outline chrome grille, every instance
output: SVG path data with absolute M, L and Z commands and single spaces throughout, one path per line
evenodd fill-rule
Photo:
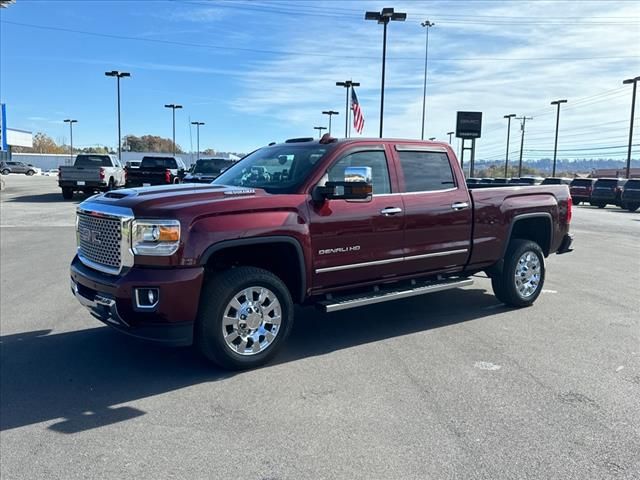
M 78 252 L 81 257 L 94 263 L 114 270 L 119 271 L 122 263 L 121 254 L 121 242 L 122 238 L 121 221 L 117 219 L 78 214 L 77 236 L 78 240 Z

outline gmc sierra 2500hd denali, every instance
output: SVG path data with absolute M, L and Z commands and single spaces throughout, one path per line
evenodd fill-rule
M 82 203 L 77 210 L 77 254 L 71 265 L 71 291 L 99 320 L 131 335 L 174 345 L 196 345 L 207 358 L 229 369 L 251 368 L 266 362 L 281 348 L 292 327 L 295 303 L 316 305 L 330 312 L 469 285 L 473 274 L 484 271 L 491 277 L 495 297 L 514 308 L 531 305 L 541 292 L 545 276 L 545 258 L 551 254 L 569 252 L 572 239 L 569 233 L 572 206 L 567 185 L 497 187 L 469 190 L 455 154 L 447 144 L 410 140 L 364 139 L 337 140 L 325 135 L 322 140 L 296 139 L 256 150 L 208 185 L 175 185 L 114 191 L 95 196 Z

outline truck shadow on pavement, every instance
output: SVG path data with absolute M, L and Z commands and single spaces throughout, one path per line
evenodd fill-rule
M 54 334 L 49 330 L 34 331 L 0 337 L 0 432 L 38 423 L 56 421 L 47 428 L 60 433 L 70 434 L 110 425 L 142 416 L 147 412 L 122 404 L 198 384 L 223 380 L 243 373 L 223 371 L 209 364 L 190 348 L 168 348 L 134 340 L 104 326 L 85 330 Z M 326 315 L 312 308 L 301 308 L 296 310 L 296 323 L 285 348 L 273 363 L 282 364 L 347 348 L 477 319 L 507 310 L 489 293 L 480 289 L 468 289 L 463 292 L 452 291 Z
M 78 204 L 90 197 L 88 195 L 74 195 L 72 200 L 67 200 L 63 199 L 61 193 L 57 192 L 52 193 L 46 193 L 29 195 L 13 196 L 5 200 L 6 202 L 19 203 L 64 203 L 66 204 L 71 203 Z

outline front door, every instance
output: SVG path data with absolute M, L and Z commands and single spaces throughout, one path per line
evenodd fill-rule
M 316 291 L 328 288 L 393 277 L 397 274 L 397 265 L 402 259 L 404 218 L 401 195 L 395 190 L 396 176 L 390 174 L 390 167 L 383 145 L 376 145 L 349 152 L 337 160 L 328 170 L 322 181 L 343 181 L 345 167 L 368 167 L 372 168 L 373 196 L 370 202 L 338 200 L 327 200 L 321 205 L 310 203 L 310 225 L 313 253 L 313 287 Z

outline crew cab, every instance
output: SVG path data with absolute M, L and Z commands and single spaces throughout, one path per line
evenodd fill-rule
M 320 140 L 296 139 L 258 149 L 228 169 L 211 184 L 128 189 L 103 194 L 84 201 L 77 209 L 77 252 L 70 269 L 72 293 L 95 317 L 124 333 L 170 345 L 195 345 L 208 359 L 228 369 L 252 368 L 269 361 L 283 345 L 294 321 L 294 304 L 315 305 L 327 313 L 471 285 L 473 275 L 483 271 L 490 277 L 496 298 L 513 308 L 532 305 L 544 288 L 546 256 L 571 251 L 572 238 L 569 232 L 572 204 L 567 185 L 529 186 L 499 186 L 470 190 L 452 148 L 448 144 L 413 140 L 367 139 L 334 139 L 327 135 Z
M 186 168 L 184 162 L 180 157 L 168 156 L 144 156 L 142 159 L 138 168 L 127 169 L 127 178 L 126 183 L 127 187 L 161 185 L 180 183 L 185 174 Z
M 224 158 L 209 158 L 205 159 L 198 159 L 190 172 L 186 174 L 183 180 L 186 183 L 209 183 L 219 176 L 224 171 L 234 164 L 232 160 Z
M 73 166 L 60 166 L 58 183 L 62 191 L 62 195 L 64 199 L 72 199 L 74 192 L 79 191 L 89 194 L 95 191 L 109 191 L 121 187 L 125 185 L 125 171 L 117 157 L 113 155 L 105 154 L 80 154 L 76 156 Z

